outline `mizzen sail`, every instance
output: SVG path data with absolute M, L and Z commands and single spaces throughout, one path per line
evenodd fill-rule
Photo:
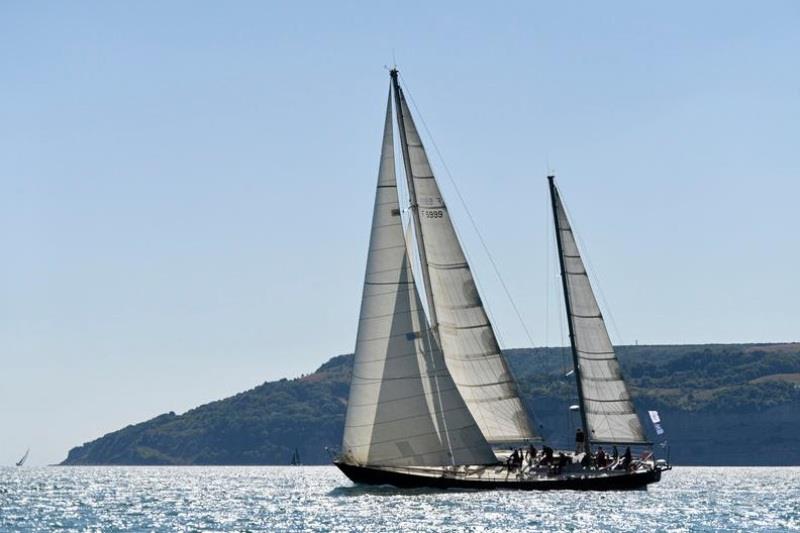
M 422 269 L 428 277 L 430 294 L 427 294 L 431 316 L 436 319 L 432 325 L 442 348 L 449 371 L 469 409 L 487 440 L 494 443 L 526 441 L 536 437 L 508 366 L 502 354 L 459 241 L 402 91 L 395 82 L 400 128 L 406 160 L 406 176 L 410 179 L 411 205 L 419 222 L 418 227 L 420 232 Z
M 616 443 L 647 443 L 643 428 L 636 412 L 623 377 L 599 307 L 595 297 L 569 221 L 554 181 L 550 176 L 550 189 L 560 256 L 561 272 L 565 295 L 575 367 L 583 413 L 585 429 L 591 442 Z
M 461 397 L 447 370 L 442 353 L 428 327 L 408 256 L 399 205 L 395 172 L 391 101 L 387 106 L 382 153 L 374 207 L 372 227 L 354 360 L 353 375 L 343 437 L 343 454 L 356 464 L 394 466 L 440 466 L 464 464 L 492 464 L 497 459 Z

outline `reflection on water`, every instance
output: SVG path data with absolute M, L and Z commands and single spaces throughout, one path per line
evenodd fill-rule
M 0 469 L 0 531 L 365 531 L 741 531 L 800 531 L 800 468 L 676 468 L 647 491 L 621 492 L 541 492 L 399 489 L 390 486 L 368 487 L 354 486 L 333 467 L 54 467 L 44 468 Z

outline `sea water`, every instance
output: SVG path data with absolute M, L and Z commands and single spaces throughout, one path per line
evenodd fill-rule
M 0 532 L 87 531 L 107 532 L 124 531 L 340 531 L 464 531 L 487 532 L 543 531 L 800 531 L 800 468 L 677 468 L 664 474 L 662 481 L 645 491 L 621 492 L 556 492 L 401 490 L 390 487 L 356 487 L 333 467 L 44 467 L 0 469 Z

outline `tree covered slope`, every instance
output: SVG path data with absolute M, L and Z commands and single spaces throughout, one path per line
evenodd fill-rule
M 624 346 L 617 348 L 621 364 L 640 412 L 653 409 L 660 410 L 673 463 L 688 465 L 800 465 L 800 364 L 800 343 L 779 344 L 655 346 Z M 63 465 L 219 464 L 224 465 L 287 464 L 295 447 L 306 464 L 330 462 L 325 447 L 337 448 L 340 442 L 349 386 L 352 355 L 334 357 L 312 374 L 299 378 L 269 382 L 226 399 L 206 404 L 179 415 L 170 413 L 124 428 L 70 450 Z M 570 445 L 576 417 L 567 407 L 576 402 L 574 378 L 565 374 L 571 367 L 569 351 L 565 348 L 510 349 L 505 351 L 524 397 L 544 438 L 557 445 Z M 648 431 L 652 429 L 644 416 Z

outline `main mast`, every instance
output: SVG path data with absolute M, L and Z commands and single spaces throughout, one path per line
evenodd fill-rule
M 571 300 L 569 293 L 568 282 L 566 268 L 563 253 L 563 248 L 558 213 L 556 197 L 557 193 L 554 181 L 555 176 L 550 175 L 548 178 L 551 201 L 553 212 L 561 277 L 568 324 L 568 328 L 579 402 L 579 408 L 583 433 L 584 433 L 585 451 L 590 453 L 591 447 L 591 443 L 581 382 L 581 373 L 572 318 Z
M 398 82 L 398 71 L 395 67 L 390 72 L 394 93 L 394 98 L 404 164 L 405 172 L 409 195 L 409 206 L 414 224 L 415 231 L 424 287 L 428 306 L 428 316 L 431 330 L 434 334 L 434 338 L 438 340 L 438 322 L 428 268 L 427 255 L 424 244 L 424 239 L 419 214 L 416 192 L 407 139 L 401 97 L 401 89 Z

